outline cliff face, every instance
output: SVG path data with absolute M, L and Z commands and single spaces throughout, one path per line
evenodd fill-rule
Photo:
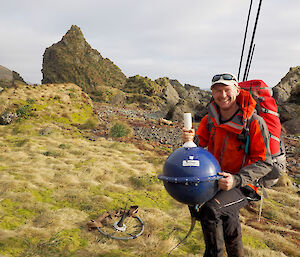
M 91 47 L 86 41 L 79 27 L 73 25 L 58 43 L 53 44 L 53 45 L 45 50 L 43 58 L 43 66 L 42 70 L 43 76 L 42 83 L 66 83 L 71 82 L 76 84 L 83 88 L 87 92 L 94 91 L 97 86 L 108 86 L 116 88 L 120 88 L 126 81 L 126 77 L 119 68 L 115 65 L 108 58 L 103 58 L 99 52 Z
M 291 67 L 289 71 L 273 89 L 273 94 L 278 103 L 291 102 L 296 102 L 300 105 L 300 66 L 296 66 L 298 67 Z
M 273 95 L 276 100 L 277 101 L 281 120 L 286 131 L 292 134 L 300 134 L 300 125 L 299 127 L 300 121 L 300 66 L 295 67 L 291 67 L 289 71 L 273 89 Z

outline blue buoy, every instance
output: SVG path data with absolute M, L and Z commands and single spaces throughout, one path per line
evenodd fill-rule
M 217 180 L 222 177 L 217 174 L 222 171 L 221 170 L 218 162 L 212 154 L 206 150 L 200 147 L 193 147 L 189 148 L 185 147 L 181 147 L 174 151 L 166 160 L 163 169 L 163 174 L 158 175 L 158 178 L 163 181 L 166 190 L 174 199 L 182 203 L 190 205 L 202 204 L 212 198 L 216 193 L 218 189 Z

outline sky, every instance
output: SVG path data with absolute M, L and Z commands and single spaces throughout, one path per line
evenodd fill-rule
M 95 49 L 99 51 L 104 58 L 108 58 L 116 64 L 127 77 L 138 75 L 145 76 L 154 80 L 161 77 L 176 79 L 183 85 L 190 84 L 204 89 L 210 87 L 211 77 L 215 74 L 225 72 L 238 73 L 250 0 L 127 0 L 42 0 L 29 0 L 23 1 L 12 0 L 1 2 L 0 15 L 0 65 L 4 66 L 19 73 L 29 83 L 41 83 L 42 75 L 41 71 L 44 52 L 46 48 L 59 41 L 72 25 L 76 25 L 80 27 L 87 42 Z M 262 0 L 261 8 L 254 40 L 255 48 L 249 74 L 248 79 L 262 79 L 271 87 L 275 86 L 284 77 L 291 67 L 300 66 L 300 0 Z M 253 0 L 252 8 L 240 77 L 242 80 L 259 3 L 259 0 Z

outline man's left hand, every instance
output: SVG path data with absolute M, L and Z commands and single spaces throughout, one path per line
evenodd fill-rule
M 233 188 L 234 182 L 234 178 L 232 174 L 225 172 L 221 172 L 217 174 L 224 177 L 218 180 L 219 189 L 227 191 Z

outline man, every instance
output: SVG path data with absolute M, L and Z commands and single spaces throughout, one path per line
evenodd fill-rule
M 218 180 L 219 191 L 214 197 L 203 205 L 199 210 L 195 210 L 195 206 L 190 206 L 191 214 L 195 216 L 201 223 L 206 247 L 204 257 L 218 257 L 223 256 L 224 241 L 228 257 L 237 257 L 244 256 L 242 242 L 241 227 L 239 217 L 239 210 L 248 204 L 251 199 L 256 196 L 255 185 L 259 179 L 272 170 L 272 161 L 270 153 L 267 127 L 262 118 L 255 113 L 255 107 L 256 103 L 249 93 L 239 88 L 237 80 L 235 76 L 229 73 L 218 74 L 213 77 L 211 87 L 213 100 L 208 107 L 208 113 L 201 121 L 197 131 L 183 129 L 183 142 L 194 140 L 195 133 L 198 137 L 198 145 L 202 147 L 208 147 L 208 150 L 215 156 L 219 163 L 222 171 L 220 174 L 222 178 Z M 248 130 L 247 134 L 244 130 Z

